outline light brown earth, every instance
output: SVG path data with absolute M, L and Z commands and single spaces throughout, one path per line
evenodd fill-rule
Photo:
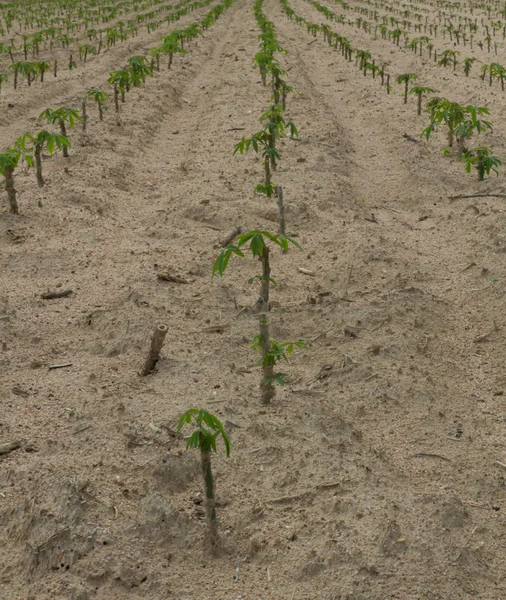
M 288 228 L 304 251 L 273 252 L 272 331 L 278 341 L 304 339 L 311 349 L 297 352 L 285 369 L 290 379 L 269 408 L 260 405 L 256 356 L 249 346 L 257 330 L 257 318 L 246 309 L 254 304 L 258 291 L 246 281 L 260 269 L 254 261 L 233 259 L 224 278 L 211 281 L 211 268 L 225 234 L 236 226 L 277 230 L 275 203 L 251 193 L 261 178 L 261 163 L 252 156 L 232 157 L 233 144 L 256 129 L 270 98 L 251 62 L 259 46 L 251 1 L 238 0 L 185 56 L 127 95 L 118 127 L 112 107 L 101 124 L 91 107 L 88 132 L 73 131 L 71 158 L 54 157 L 43 161 L 48 186 L 39 191 L 33 172 L 22 167 L 16 174 L 21 215 L 9 215 L 3 192 L 0 219 L 0 443 L 21 440 L 21 448 L 0 457 L 0 599 L 137 600 L 331 600 L 497 600 L 505 598 L 506 430 L 504 325 L 506 227 L 504 198 L 448 199 L 453 195 L 506 191 L 504 171 L 482 183 L 453 159 L 442 157 L 443 134 L 427 143 L 418 139 L 427 117 L 417 117 L 414 97 L 405 106 L 396 83 L 391 94 L 323 42 L 288 20 L 275 0 L 267 0 L 264 7 L 289 55 L 281 59 L 298 94 L 289 97 L 287 115 L 298 125 L 300 140 L 283 140 L 276 181 L 284 186 Z M 103 85 L 110 70 L 152 46 L 165 29 L 133 39 L 56 80 L 1 91 L 1 147 L 33 127 L 35 118 L 46 106 L 76 106 L 88 88 Z M 484 140 L 505 158 L 505 100 L 498 84 L 481 83 L 476 65 L 469 80 L 350 26 L 329 25 L 389 62 L 391 75 L 410 72 L 455 101 L 490 107 L 495 131 Z M 214 460 L 222 549 L 215 555 L 205 548 L 198 458 L 173 431 L 180 415 L 189 407 L 206 408 L 225 422 L 233 444 L 229 460 L 221 448 Z M 166 323 L 170 330 L 157 372 L 143 379 L 138 375 L 155 324 Z M 291 0 L 294 10 L 317 24 L 324 18 L 303 0 Z M 42 301 L 42 292 L 72 288 L 68 298 Z M 186 285 L 157 280 L 160 270 L 186 279 Z M 183 27 L 207 12 L 203 9 L 179 21 Z M 205 330 L 216 323 L 226 326 L 222 334 Z M 72 363 L 71 367 L 49 370 L 50 364 Z

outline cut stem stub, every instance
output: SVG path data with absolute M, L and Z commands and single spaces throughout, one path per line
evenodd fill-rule
M 151 339 L 151 343 L 147 358 L 141 372 L 141 376 L 145 376 L 152 372 L 159 358 L 160 354 L 168 328 L 166 324 L 159 324 L 154 331 Z

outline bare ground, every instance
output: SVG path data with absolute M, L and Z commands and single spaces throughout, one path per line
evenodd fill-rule
M 75 132 L 71 159 L 54 157 L 43 162 L 48 186 L 39 192 L 32 171 L 18 173 L 21 216 L 0 215 L 0 262 L 1 412 L 0 442 L 21 439 L 23 447 L 0 458 L 0 580 L 3 599 L 155 599 L 497 599 L 506 597 L 503 554 L 505 495 L 504 400 L 504 200 L 499 198 L 449 199 L 454 194 L 504 190 L 504 174 L 481 185 L 461 165 L 441 156 L 439 144 L 418 141 L 426 120 L 416 117 L 414 100 L 404 107 L 398 89 L 390 95 L 331 49 L 288 20 L 272 0 L 264 6 L 289 54 L 283 60 L 298 94 L 289 99 L 288 115 L 299 126 L 300 140 L 284 140 L 277 181 L 284 186 L 288 228 L 305 250 L 271 254 L 275 287 L 271 320 L 276 340 L 304 339 L 312 350 L 297 352 L 287 367 L 289 382 L 267 409 L 260 404 L 254 353 L 249 347 L 258 326 L 246 309 L 255 302 L 257 290 L 246 282 L 259 268 L 252 260 L 234 261 L 223 280 L 210 281 L 210 270 L 223 236 L 234 227 L 277 229 L 275 205 L 251 193 L 262 172 L 256 158 L 231 156 L 239 136 L 254 131 L 269 98 L 251 64 L 258 33 L 249 2 L 238 0 L 169 74 L 166 70 L 129 95 L 118 126 L 111 108 L 104 124 L 92 120 L 87 133 Z M 179 414 L 191 406 L 208 408 L 226 423 L 233 445 L 231 458 L 215 457 L 222 549 L 216 557 L 205 549 L 198 460 L 173 431 Z M 67 102 L 106 77 L 111 64 L 95 60 L 83 83 L 77 76 L 22 97 L 7 89 L 0 102 L 20 105 L 2 125 L 2 139 L 14 139 L 46 105 Z M 463 100 L 491 107 L 495 131 L 490 141 L 500 156 L 504 149 L 504 105 L 486 85 L 419 64 L 413 55 L 394 50 L 397 71 L 427 70 L 426 83 Z M 154 324 L 166 322 L 170 333 L 156 374 L 138 377 Z M 392 44 L 352 30 L 378 52 L 391 53 Z M 317 23 L 321 15 L 302 0 L 293 0 L 295 10 Z M 42 301 L 41 292 L 72 288 L 71 297 Z M 170 271 L 189 282 L 181 285 L 157 280 L 158 271 Z M 226 326 L 221 333 L 204 331 L 216 323 Z M 71 367 L 48 370 L 49 365 L 69 362 Z M 157 37 L 143 39 L 146 49 Z

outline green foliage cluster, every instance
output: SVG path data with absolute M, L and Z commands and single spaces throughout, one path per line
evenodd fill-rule
M 489 175 L 492 170 L 497 173 L 496 167 L 502 164 L 499 158 L 495 156 L 490 148 L 479 146 L 473 150 L 467 150 L 466 145 L 475 132 L 479 134 L 493 129 L 491 122 L 482 117 L 490 115 L 490 111 L 484 107 L 478 107 L 471 105 L 464 106 L 444 98 L 434 97 L 428 102 L 426 110 L 430 116 L 429 124 L 420 135 L 428 140 L 436 129 L 443 125 L 446 131 L 448 146 L 442 151 L 447 155 L 451 154 L 456 141 L 457 151 L 458 158 L 466 163 L 466 171 L 470 172 L 473 165 L 478 172 L 479 180 L 483 180 L 485 174 Z

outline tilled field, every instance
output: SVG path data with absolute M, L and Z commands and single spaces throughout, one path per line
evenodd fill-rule
M 0 92 L 0 153 L 24 133 L 42 129 L 36 117 L 48 107 L 81 109 L 82 99 L 92 87 L 111 93 L 102 123 L 92 100 L 87 101 L 88 124 L 69 130 L 69 158 L 43 151 L 44 187 L 39 188 L 33 170 L 20 161 L 14 175 L 20 214 L 10 214 L 5 189 L 0 192 L 0 444 L 18 441 L 20 447 L 0 456 L 0 599 L 22 600 L 183 600 L 497 600 L 506 598 L 504 542 L 506 499 L 504 300 L 506 235 L 504 169 L 481 182 L 454 156 L 444 156 L 445 135 L 442 127 L 427 141 L 419 136 L 430 120 L 425 111 L 418 117 L 415 93 L 404 103 L 404 85 L 395 83 L 400 74 L 417 74 L 416 82 L 460 104 L 489 108 L 493 130 L 473 135 L 469 147 L 488 146 L 505 159 L 506 113 L 500 76 L 479 75 L 483 65 L 505 62 L 504 17 L 498 4 L 446 6 L 440 3 L 264 1 L 260 7 L 286 53 L 276 53 L 291 88 L 283 118 L 296 124 L 299 137 L 284 136 L 276 142 L 281 158 L 272 179 L 284 189 L 287 233 L 303 248 L 285 252 L 271 244 L 271 335 L 276 341 L 303 340 L 309 348 L 296 350 L 282 369 L 288 377 L 269 406 L 261 404 L 256 350 L 258 282 L 247 283 L 260 269 L 257 259 L 233 257 L 223 278 L 210 276 L 224 237 L 235 228 L 278 232 L 277 200 L 252 192 L 264 175 L 261 157 L 233 153 L 235 144 L 262 128 L 259 119 L 273 101 L 252 61 L 259 51 L 259 26 L 251 1 L 235 0 L 201 35 L 185 43 L 186 54 L 175 53 L 169 70 L 167 56 L 139 88 L 132 85 L 116 114 L 108 77 L 132 55 L 147 55 L 163 36 L 201 21 L 219 1 L 195 7 L 173 23 L 140 24 L 137 32 L 80 61 L 78 47 L 88 41 L 84 23 L 69 48 L 41 42 L 39 60 L 59 61 L 60 71 L 15 87 L 8 49 L 1 54 L 0 71 L 9 75 Z M 185 451 L 187 430 L 176 432 L 178 418 L 190 407 L 207 409 L 222 421 L 233 445 L 228 460 L 222 444 L 213 458 L 220 536 L 217 550 L 208 547 L 198 450 Z M 151 376 L 139 377 L 154 326 L 164 322 L 169 330 L 160 360 Z M 22 37 L 40 29 L 35 21 L 25 29 L 16 19 L 0 39 L 6 49 L 13 38 L 15 61 L 23 61 Z M 350 60 L 326 40 L 330 32 L 346 37 L 354 50 Z M 390 94 L 378 71 L 355 63 L 357 48 L 369 50 L 368 64 L 390 75 Z M 73 290 L 69 296 L 42 300 L 44 292 Z M 446 49 L 456 53 L 449 66 L 437 66 Z M 457 24 L 471 22 L 478 29 L 456 34 Z M 463 70 L 464 57 L 476 58 L 468 77 Z M 422 53 L 408 44 L 423 35 Z M 70 50 L 78 66 L 67 69 Z M 168 5 L 153 20 L 174 12 Z M 77 23 L 84 18 L 66 7 Z M 386 14 L 388 33 L 379 29 Z

